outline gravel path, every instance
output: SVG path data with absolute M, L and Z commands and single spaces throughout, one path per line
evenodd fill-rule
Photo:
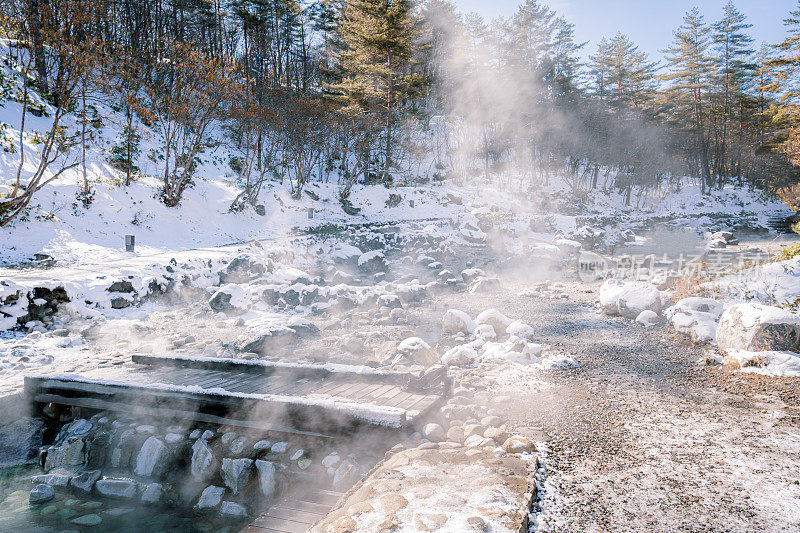
M 540 340 L 559 350 L 573 354 L 583 363 L 579 369 L 563 372 L 542 372 L 502 381 L 509 400 L 502 403 L 512 426 L 533 438 L 546 439 L 548 476 L 536 523 L 541 531 L 650 531 L 654 530 L 711 531 L 800 530 L 800 410 L 797 406 L 800 381 L 759 377 L 696 364 L 702 352 L 660 326 L 649 330 L 623 320 L 603 317 L 595 306 L 596 286 L 573 283 L 566 285 L 570 299 L 546 300 L 515 296 L 524 285 L 506 287 L 503 294 L 482 300 L 460 294 L 452 303 L 473 314 L 490 306 L 501 310 L 510 317 L 527 321 L 536 329 Z

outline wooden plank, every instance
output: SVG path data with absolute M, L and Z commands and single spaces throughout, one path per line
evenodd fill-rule
M 235 426 L 274 432 L 306 436 L 324 439 L 333 439 L 333 436 L 310 431 L 306 431 L 275 424 L 266 424 L 262 421 L 230 418 L 192 411 L 155 407 L 148 407 L 147 412 L 156 416 L 224 425 Z M 131 412 L 131 404 L 114 402 L 91 398 L 68 398 L 53 394 L 38 394 L 34 396 L 34 401 L 41 403 L 53 403 L 94 409 L 124 412 Z
M 280 502 L 279 506 L 286 509 L 303 512 L 311 512 L 323 514 L 327 514 L 333 504 L 327 504 L 298 499 L 298 498 L 284 499 Z
M 350 396 L 351 399 L 356 400 L 368 400 L 373 392 L 382 387 L 382 384 L 371 384 L 365 389 L 359 392 L 357 396 Z
M 312 525 L 326 515 L 319 513 L 310 513 L 306 511 L 301 511 L 293 509 L 284 508 L 277 505 L 276 506 L 266 511 L 260 518 L 261 521 L 265 518 L 272 518 L 285 519 L 309 525 Z
M 269 528 L 283 532 L 290 533 L 298 532 L 299 533 L 303 533 L 307 531 L 312 524 L 275 517 L 265 517 L 259 519 L 253 523 L 253 526 L 260 527 Z
M 394 385 L 386 384 L 381 386 L 370 394 L 369 399 L 371 401 L 394 389 L 395 387 Z
M 360 394 L 364 390 L 369 387 L 370 387 L 370 383 L 357 383 L 352 387 L 341 393 L 336 395 L 338 397 L 347 399 L 352 400 Z
M 398 407 L 404 402 L 411 398 L 413 398 L 418 395 L 402 391 L 401 393 L 396 395 L 390 399 L 386 401 L 382 401 L 378 404 L 391 407 Z

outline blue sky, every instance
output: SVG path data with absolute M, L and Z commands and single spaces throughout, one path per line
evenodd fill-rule
M 672 39 L 672 31 L 680 25 L 685 12 L 696 6 L 705 16 L 707 23 L 719 19 L 726 0 L 543 0 L 545 4 L 554 9 L 575 25 L 576 34 L 578 41 L 591 41 L 587 46 L 584 54 L 594 53 L 598 41 L 605 36 L 611 36 L 618 31 L 625 33 L 654 59 L 660 59 L 660 53 Z M 782 40 L 785 36 L 783 21 L 791 11 L 797 8 L 799 0 L 735 0 L 736 6 L 746 15 L 753 26 L 750 34 L 756 39 L 755 48 L 759 47 L 762 40 L 773 44 Z M 476 11 L 488 19 L 498 15 L 511 16 L 523 0 L 452 0 L 464 12 Z

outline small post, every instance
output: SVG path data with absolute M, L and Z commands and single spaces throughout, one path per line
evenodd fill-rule
M 410 207 L 413 208 L 414 208 L 415 202 L 413 199 L 409 201 Z
M 126 235 L 125 238 L 125 247 L 127 252 L 134 252 L 135 244 L 135 236 L 133 235 Z
M 314 217 L 314 208 L 312 207 L 310 208 L 308 208 L 308 219 L 313 219 Z

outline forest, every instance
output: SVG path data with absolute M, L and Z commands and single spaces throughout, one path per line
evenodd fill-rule
M 576 42 L 573 25 L 541 1 L 526 0 L 511 17 L 487 21 L 445 0 L 97 0 L 7 0 L 0 5 L 0 35 L 10 44 L 4 62 L 22 83 L 4 74 L 0 84 L 3 99 L 23 104 L 18 140 L 0 123 L 0 142 L 4 150 L 22 152 L 14 186 L 0 192 L 0 226 L 8 225 L 28 207 L 38 191 L 70 169 L 84 178 L 78 200 L 88 208 L 93 200 L 93 185 L 86 172 L 86 157 L 102 119 L 96 105 L 103 101 L 125 116 L 125 125 L 107 157 L 129 184 L 137 178 L 139 157 L 157 158 L 163 167 L 160 201 L 174 207 L 196 177 L 197 158 L 223 143 L 236 155 L 229 160 L 243 187 L 231 210 L 255 204 L 265 182 L 287 179 L 296 196 L 313 180 L 338 180 L 341 199 L 346 200 L 354 184 L 391 184 L 422 179 L 518 180 L 526 187 L 542 187 L 557 176 L 567 181 L 576 197 L 592 189 L 617 190 L 629 205 L 648 191 L 689 175 L 699 180 L 706 192 L 733 184 L 777 191 L 789 205 L 800 205 L 800 89 L 796 70 L 800 64 L 800 5 L 786 16 L 787 39 L 757 47 L 749 32 L 751 25 L 733 2 L 726 3 L 721 20 L 707 21 L 698 8 L 687 13 L 659 62 L 649 56 L 621 32 L 594 43 Z M 34 172 L 23 171 L 26 149 L 22 137 L 36 134 L 39 158 Z M 141 154 L 140 141 L 144 127 L 158 136 L 159 153 Z M 26 131 L 27 115 L 49 119 L 47 131 Z

